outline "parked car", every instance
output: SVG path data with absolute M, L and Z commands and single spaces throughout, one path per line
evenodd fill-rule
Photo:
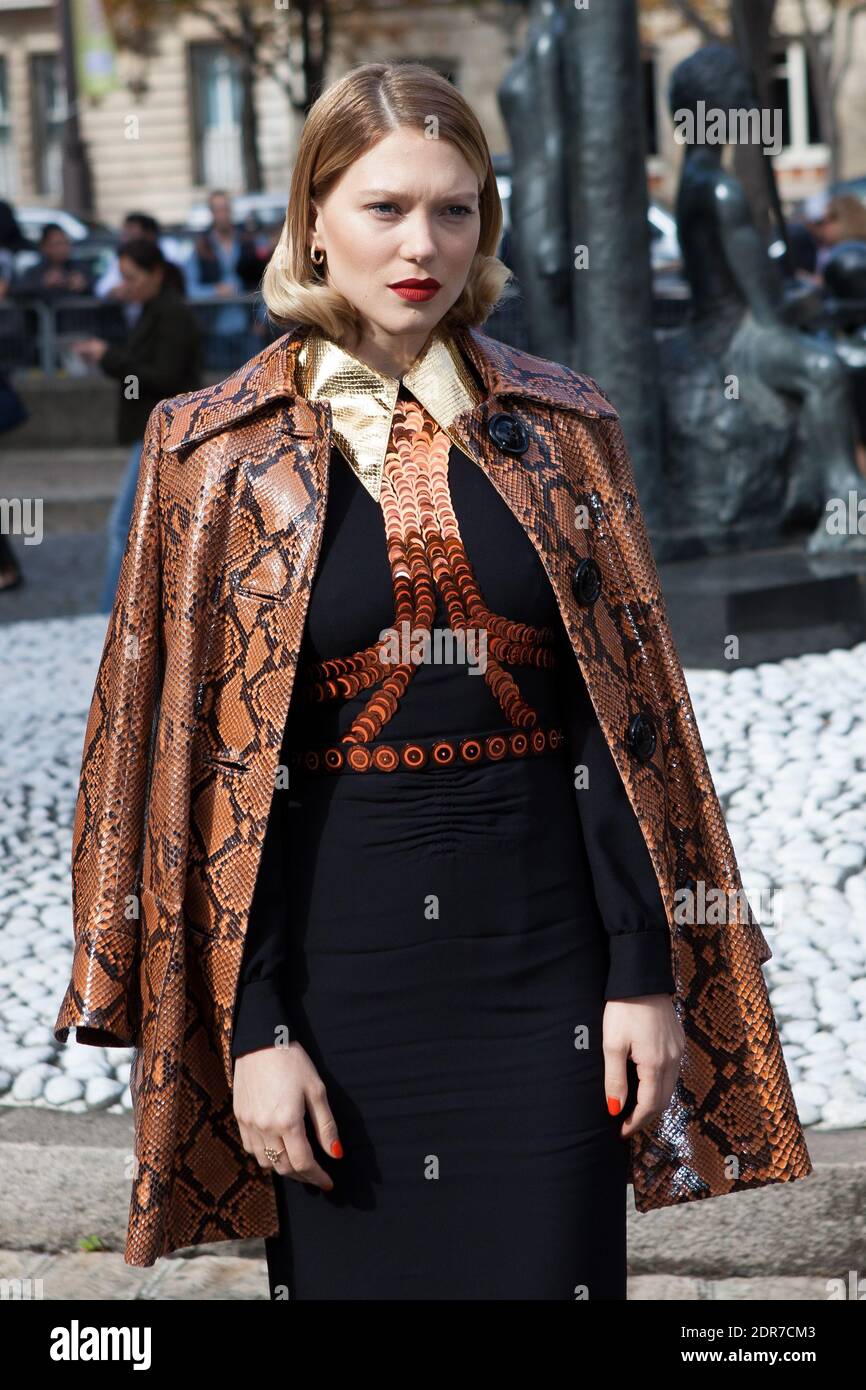
M 650 233 L 650 256 L 651 266 L 654 272 L 680 270 L 682 263 L 682 253 L 679 242 L 676 219 L 673 214 L 657 203 L 651 202 L 648 209 L 648 217 Z

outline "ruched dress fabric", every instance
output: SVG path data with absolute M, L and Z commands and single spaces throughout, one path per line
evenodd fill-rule
M 558 666 L 518 665 L 509 670 L 541 724 L 571 724 L 572 742 L 556 751 L 471 765 L 290 774 L 288 788 L 275 790 L 250 917 L 234 1016 L 233 1056 L 271 1046 L 281 1026 L 307 1050 L 325 1085 L 345 1155 L 339 1160 L 322 1152 L 308 1115 L 305 1126 L 316 1158 L 336 1184 L 331 1194 L 274 1172 L 280 1231 L 265 1241 L 272 1300 L 557 1300 L 626 1298 L 626 1142 L 605 1101 L 602 1018 L 606 999 L 673 992 L 668 925 L 648 851 L 580 675 L 546 572 L 524 530 L 474 461 L 452 444 L 446 465 L 450 498 L 477 587 L 492 613 L 554 632 Z M 317 663 L 366 648 L 395 623 L 395 597 L 381 508 L 334 447 L 324 531 L 280 762 L 287 767 L 292 751 L 337 744 L 371 695 L 315 702 L 305 697 L 304 675 Z M 479 735 L 509 727 L 501 706 L 481 672 L 457 661 L 420 664 L 377 742 Z M 442 595 L 437 592 L 436 627 L 449 626 Z M 629 1109 L 637 1087 L 629 1062 Z M 577 790 L 574 765 L 588 769 Z

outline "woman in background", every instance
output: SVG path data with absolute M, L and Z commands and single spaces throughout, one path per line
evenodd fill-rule
M 108 548 L 101 605 L 102 612 L 111 611 L 130 521 L 147 418 L 156 404 L 164 398 L 196 389 L 200 384 L 200 337 L 196 315 L 179 293 L 176 268 L 167 261 L 158 245 L 148 238 L 138 238 L 125 243 L 118 258 L 129 299 L 144 304 L 141 315 L 124 345 L 112 345 L 97 337 L 80 341 L 73 346 L 84 359 L 99 364 L 104 372 L 120 381 L 118 412 L 118 441 L 129 446 L 125 475 L 108 523 Z M 137 389 L 130 391 L 130 382 L 137 382 Z
M 20 422 L 20 401 L 4 370 L 5 363 L 18 360 L 24 329 L 24 320 L 20 309 L 11 307 L 4 310 L 0 323 L 0 432 L 13 427 Z M 0 302 L 7 299 L 15 274 L 15 254 L 18 250 L 30 248 L 31 244 L 23 234 L 11 205 L 6 200 L 0 200 Z M 0 531 L 0 592 L 17 587 L 22 581 L 22 574 L 16 557 L 6 537 Z

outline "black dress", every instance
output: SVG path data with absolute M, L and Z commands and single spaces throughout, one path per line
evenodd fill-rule
M 574 721 L 577 744 L 528 758 L 415 770 L 290 774 L 290 788 L 275 792 L 250 917 L 235 1012 L 233 1056 L 273 1044 L 275 1028 L 287 1023 L 322 1076 L 345 1153 L 339 1161 L 323 1153 L 306 1119 L 314 1155 L 336 1184 L 331 1194 L 274 1173 L 281 1232 L 265 1241 L 272 1299 L 625 1299 L 627 1146 L 606 1106 L 602 1038 L 604 1000 L 673 991 L 668 925 L 646 846 L 586 691 L 545 571 L 528 537 L 478 466 L 454 446 L 447 465 L 451 499 L 477 583 L 491 611 L 558 632 L 560 668 L 522 667 L 512 673 L 542 722 Z M 394 621 L 394 595 L 380 508 L 334 448 L 324 533 L 297 673 L 312 663 L 364 648 Z M 385 730 L 390 742 L 503 729 L 503 711 L 482 676 L 454 663 L 421 665 Z M 370 693 L 316 705 L 292 699 L 281 761 L 286 766 L 293 750 L 336 744 Z M 588 788 L 575 790 L 574 753 L 588 769 Z M 440 595 L 436 624 L 448 626 Z M 636 1084 L 630 1062 L 629 1109 Z

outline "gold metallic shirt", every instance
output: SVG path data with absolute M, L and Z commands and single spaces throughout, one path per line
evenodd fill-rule
M 308 401 L 327 400 L 331 405 L 333 438 L 366 490 L 379 502 L 383 470 L 401 381 L 457 446 L 469 452 L 455 425 L 456 419 L 483 397 L 453 338 L 434 330 L 429 342 L 402 378 L 389 377 L 374 369 L 314 328 L 304 341 L 297 358 L 296 388 Z

